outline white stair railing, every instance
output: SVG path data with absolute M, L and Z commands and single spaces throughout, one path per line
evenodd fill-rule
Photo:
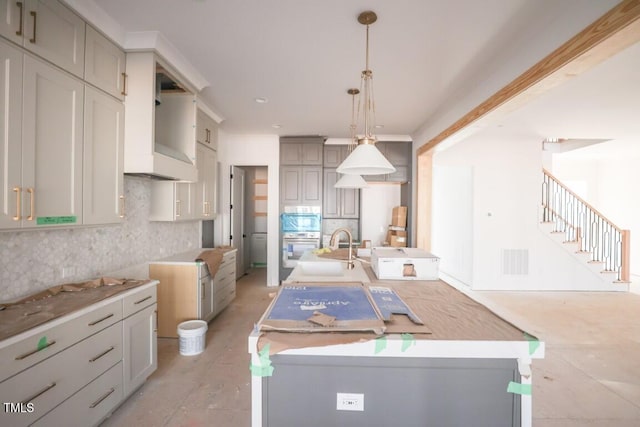
M 543 221 L 553 223 L 555 232 L 565 232 L 565 240 L 578 243 L 582 252 L 590 253 L 592 261 L 603 262 L 605 271 L 616 272 L 618 281 L 628 282 L 630 273 L 629 267 L 630 259 L 630 231 L 619 228 L 595 209 L 564 185 L 548 171 L 543 169 L 542 199 L 543 213 Z

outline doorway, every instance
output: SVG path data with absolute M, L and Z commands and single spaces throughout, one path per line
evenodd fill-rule
M 237 248 L 236 263 L 236 273 L 238 278 L 246 274 L 252 268 L 265 268 L 267 264 L 267 218 L 268 166 L 231 166 L 230 175 L 230 244 Z

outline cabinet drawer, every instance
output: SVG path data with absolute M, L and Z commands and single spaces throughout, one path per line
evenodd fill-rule
M 216 273 L 214 277 L 214 281 L 217 285 L 217 283 L 223 281 L 228 277 L 234 277 L 235 279 L 235 263 L 231 264 L 229 264 L 225 266 L 221 266 Z
M 235 252 L 231 253 L 228 253 L 223 256 L 223 259 L 220 268 L 235 264 L 236 262 L 236 256 Z
M 231 303 L 235 297 L 235 288 L 233 288 L 231 292 L 227 295 L 220 301 L 216 303 L 216 309 L 217 313 L 219 313 Z
M 122 383 L 122 363 L 121 361 L 92 382 L 36 422 L 33 426 L 46 427 L 53 426 L 82 427 L 95 425 L 108 415 L 123 398 Z
M 122 304 L 119 299 L 104 306 L 60 324 L 47 329 L 0 349 L 0 360 L 4 361 L 0 366 L 0 381 L 5 379 L 41 361 L 58 353 L 73 344 L 121 320 L 122 316 Z
M 216 291 L 214 298 L 215 304 L 220 304 L 220 303 L 231 295 L 235 296 L 236 289 L 235 284 L 236 283 L 230 283 L 225 286 L 218 289 Z
M 157 302 L 157 295 L 156 286 L 152 286 L 125 297 L 123 300 L 123 317 L 125 318 Z
M 21 402 L 33 404 L 34 411 L 30 413 L 21 413 L 13 414 L 0 412 L 0 425 L 25 425 L 34 421 L 65 400 L 79 389 L 110 368 L 122 359 L 122 324 L 117 323 L 38 364 L 16 375 L 0 384 L 0 394 L 5 402 Z

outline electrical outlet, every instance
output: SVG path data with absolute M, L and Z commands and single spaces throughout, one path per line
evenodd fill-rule
M 356 393 L 337 393 L 337 410 L 350 411 L 364 411 L 364 394 Z
M 68 266 L 66 267 L 62 267 L 62 278 L 66 278 L 70 277 L 75 276 L 76 272 L 76 267 L 74 266 Z

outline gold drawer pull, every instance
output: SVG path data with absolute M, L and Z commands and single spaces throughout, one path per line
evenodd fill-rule
M 97 324 L 114 316 L 114 314 L 112 313 L 100 319 L 94 321 L 88 324 L 88 326 L 93 326 Z
M 137 305 L 153 297 L 150 295 L 142 299 L 135 302 L 134 301 L 134 305 Z
M 98 355 L 94 357 L 89 360 L 90 363 L 94 362 L 101 358 L 107 354 L 115 348 L 116 347 L 112 346 L 110 348 Z
M 121 73 L 123 80 L 123 84 L 122 88 L 121 95 L 126 96 L 127 96 L 126 86 L 127 78 L 127 74 L 124 72 Z
M 90 406 L 91 409 L 95 408 L 97 406 L 104 400 L 112 394 L 115 390 L 114 388 L 110 388 L 109 391 L 102 396 L 96 401 L 92 404 Z
M 16 2 L 16 4 L 19 10 L 19 28 L 17 32 L 16 30 L 16 35 L 18 36 L 22 36 L 23 34 L 23 2 L 19 1 L 20 2 Z
M 19 221 L 21 218 L 21 188 L 19 187 L 14 187 L 13 190 L 16 194 L 16 214 L 13 218 L 14 221 Z
M 37 393 L 29 398 L 20 403 L 25 404 L 26 404 L 33 401 L 34 400 L 51 389 L 56 386 L 56 382 L 53 382 Z
M 30 213 L 28 217 L 27 216 L 27 220 L 32 221 L 34 218 L 35 203 L 34 196 L 34 188 L 27 188 L 27 192 L 29 193 L 30 197 Z
M 46 343 L 46 345 L 42 346 L 39 345 L 36 349 L 22 355 L 15 357 L 15 360 L 22 360 L 49 347 L 55 344 L 56 342 L 57 341 L 53 341 Z
M 119 197 L 120 203 L 120 213 L 119 217 L 122 218 L 126 217 L 125 216 L 125 197 L 124 195 L 120 195 Z

